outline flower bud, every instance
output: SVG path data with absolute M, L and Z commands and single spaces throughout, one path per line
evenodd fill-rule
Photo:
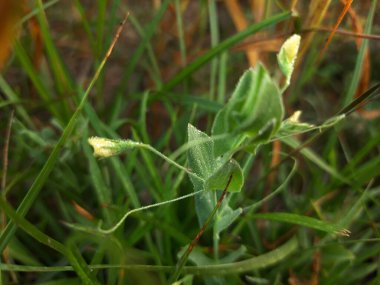
M 299 48 L 300 44 L 301 37 L 300 36 L 295 34 L 288 38 L 282 46 L 277 56 L 279 65 L 282 71 L 286 78 L 286 81 L 285 88 L 290 84 L 290 80 L 292 73 L 294 69 L 295 62 Z
M 116 140 L 114 140 L 98 137 L 92 137 L 88 139 L 88 143 L 94 148 L 94 156 L 99 157 L 108 157 L 113 156 L 119 154 L 122 150 L 120 146 L 120 142 Z
M 286 40 L 282 47 L 283 48 L 287 59 L 289 63 L 293 63 L 294 64 L 298 51 L 301 37 L 300 36 L 295 34 Z

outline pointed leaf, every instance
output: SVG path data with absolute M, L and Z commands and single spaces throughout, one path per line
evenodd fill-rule
M 212 174 L 215 168 L 216 162 L 214 158 L 213 151 L 214 144 L 211 138 L 206 134 L 200 131 L 189 123 L 188 128 L 188 143 L 190 144 L 190 148 L 188 151 L 188 161 L 190 169 L 200 177 L 205 179 Z M 211 192 L 203 192 L 195 197 L 195 207 L 198 219 L 200 225 L 203 225 L 214 208 L 216 203 L 215 193 Z M 192 177 L 190 177 L 194 187 L 194 191 L 198 191 L 204 189 L 204 183 Z
M 280 91 L 276 83 L 271 78 L 266 70 L 262 65 L 258 65 L 255 69 L 251 69 L 248 71 L 249 77 L 248 77 L 251 83 L 251 87 L 247 90 L 247 96 L 243 107 L 240 111 L 243 117 L 241 123 L 240 128 L 245 131 L 249 135 L 255 135 L 272 120 L 275 120 L 275 128 L 273 129 L 273 133 L 278 129 L 283 118 L 284 110 Z
M 275 120 L 271 120 L 265 127 L 258 132 L 257 136 L 251 138 L 246 142 L 246 146 L 243 148 L 247 151 L 255 154 L 259 146 L 266 143 L 270 140 L 273 130 L 275 126 Z
M 190 169 L 200 177 L 206 178 L 212 174 L 214 170 L 216 165 L 214 157 L 214 144 L 212 139 L 206 134 L 202 132 L 190 124 L 188 124 L 188 141 L 191 146 L 188 152 L 188 160 Z
M 231 159 L 216 170 L 205 182 L 205 186 L 204 186 L 206 190 L 223 190 L 228 182 L 228 181 L 232 174 L 232 179 L 228 188 L 227 192 L 239 192 L 244 184 L 244 178 L 242 170 L 239 164 L 235 160 Z
M 226 107 L 217 113 L 213 125 L 212 132 L 212 136 L 227 135 L 221 139 L 215 139 L 214 142 L 215 146 L 214 149 L 214 153 L 215 157 L 221 156 L 226 153 L 230 151 L 237 143 L 243 137 L 240 135 L 231 135 L 230 132 L 236 128 L 236 123 L 228 121 L 230 120 L 228 115 L 228 111 Z
M 255 68 L 251 68 L 244 73 L 240 79 L 230 99 L 224 108 L 218 112 L 213 124 L 212 135 L 215 136 L 226 134 L 232 134 L 224 139 L 215 141 L 215 155 L 216 157 L 221 155 L 242 143 L 245 136 L 251 137 L 258 135 L 271 121 L 274 125 L 269 136 L 269 137 L 275 134 L 279 127 L 283 118 L 284 110 L 280 91 L 276 83 L 272 80 L 267 71 L 261 64 Z
M 206 191 L 208 192 L 203 192 L 195 196 L 195 206 L 196 212 L 198 219 L 199 225 L 202 226 L 206 221 L 210 214 L 213 210 L 216 204 L 216 195 L 214 191 Z
M 215 231 L 217 235 L 218 235 L 229 226 L 240 216 L 242 212 L 242 208 L 237 208 L 239 209 L 233 210 L 227 204 L 227 206 L 223 208 L 222 213 L 217 215 L 215 223 Z

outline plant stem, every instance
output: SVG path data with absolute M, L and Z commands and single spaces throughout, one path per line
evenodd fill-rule
M 127 217 L 133 213 L 149 209 L 151 208 L 160 206 L 178 201 L 184 199 L 191 197 L 200 193 L 204 191 L 205 190 L 198 190 L 200 191 L 195 192 L 173 199 L 166 201 L 153 204 L 134 209 L 129 211 L 112 227 L 108 229 L 103 229 L 99 228 L 98 231 L 103 234 L 110 234 L 116 230 L 123 223 Z
M 177 264 L 175 271 L 171 279 L 171 283 L 175 282 L 178 278 L 188 258 L 194 247 L 198 242 L 200 238 L 203 234 L 205 230 L 214 217 L 217 211 L 221 205 L 232 179 L 233 174 L 231 174 L 227 183 L 215 207 L 204 224 L 195 237 L 188 247 L 186 251 L 182 256 L 178 263 Z
M 139 143 L 138 146 L 142 148 L 144 148 L 150 151 L 159 156 L 165 160 L 169 163 L 184 171 L 191 176 L 203 182 L 204 182 L 204 179 L 200 177 L 196 174 L 185 167 L 179 164 L 165 155 L 158 151 L 150 145 L 141 143 Z

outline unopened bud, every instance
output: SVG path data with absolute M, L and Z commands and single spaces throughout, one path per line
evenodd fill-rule
M 122 150 L 120 146 L 120 142 L 116 140 L 109 139 L 98 137 L 92 137 L 88 139 L 88 143 L 93 147 L 94 151 L 94 156 L 99 157 L 108 157 L 113 156 L 119 154 Z
M 299 49 L 301 37 L 300 36 L 295 34 L 288 38 L 282 46 L 277 56 L 279 65 L 286 78 L 286 83 L 285 87 L 286 87 L 290 84 L 290 80 L 292 73 L 294 69 L 295 61 L 297 57 L 297 54 Z
M 298 51 L 301 37 L 299 35 L 295 34 L 286 40 L 282 47 L 283 48 L 287 59 L 289 63 L 293 63 L 294 64 Z

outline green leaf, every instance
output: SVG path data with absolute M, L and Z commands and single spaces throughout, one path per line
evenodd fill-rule
M 283 222 L 295 224 L 307 227 L 326 232 L 334 234 L 348 235 L 348 231 L 342 228 L 341 226 L 324 221 L 315 218 L 289 213 L 259 213 L 251 216 L 256 219 L 266 219 Z
M 267 253 L 244 260 L 232 263 L 221 264 L 213 265 L 209 265 L 194 267 L 185 267 L 183 272 L 186 273 L 202 274 L 211 275 L 217 275 L 234 274 L 252 271 L 253 270 L 267 267 L 283 261 L 290 255 L 295 252 L 298 248 L 298 243 L 297 239 L 293 237 L 288 241 L 284 244 L 273 250 Z
M 214 155 L 217 157 L 222 155 L 228 152 L 233 149 L 236 144 L 245 136 L 241 135 L 233 135 L 229 134 L 231 130 L 237 129 L 237 122 L 229 122 L 228 112 L 227 107 L 228 103 L 224 108 L 219 111 L 215 117 L 212 129 L 212 136 L 225 135 L 222 139 L 215 139 L 214 142 L 215 146 L 214 151 Z
M 330 118 L 323 123 L 323 125 L 321 125 L 321 128 L 327 128 L 331 127 L 335 125 L 344 119 L 347 116 L 344 114 L 339 114 L 341 115 L 334 116 Z
M 280 262 L 287 258 L 297 250 L 299 246 L 297 239 L 293 237 L 282 245 L 271 251 L 264 254 L 236 262 L 232 262 L 221 264 L 215 264 L 200 266 L 185 266 L 183 272 L 185 274 L 210 275 L 220 275 L 235 274 L 247 272 L 251 272 L 256 269 L 265 268 Z M 101 264 L 97 265 L 88 265 L 89 270 L 116 268 L 124 269 L 124 270 L 132 272 L 171 272 L 176 268 L 172 266 L 160 266 L 141 264 L 124 264 L 118 265 Z M 42 272 L 55 272 L 72 271 L 74 270 L 73 266 L 28 266 L 0 263 L 0 269 L 5 271 Z
M 230 176 L 232 175 L 232 179 L 228 188 L 227 192 L 240 192 L 241 189 L 244 183 L 244 178 L 242 170 L 239 164 L 235 160 L 231 159 L 220 167 L 209 176 L 205 182 L 205 186 L 204 186 L 206 190 L 223 190 L 228 182 Z
M 348 185 L 352 185 L 351 184 L 350 180 L 343 176 L 339 171 L 328 164 L 321 158 L 312 150 L 311 149 L 306 147 L 301 150 L 300 149 L 300 153 L 312 162 L 335 178 L 344 183 Z M 290 137 L 284 137 L 280 139 L 284 143 L 290 146 L 295 149 L 299 147 L 301 145 L 299 141 L 297 139 Z
M 43 285 L 64 285 L 68 284 L 73 285 L 79 285 L 83 284 L 79 278 L 64 278 L 62 279 L 56 279 L 41 283 L 38 284 Z
M 220 260 L 216 260 L 209 257 L 199 248 L 195 247 L 189 256 L 189 260 L 199 267 L 227 263 L 232 263 L 236 261 L 240 258 L 246 253 L 246 249 L 243 245 L 237 249 L 231 252 L 221 259 Z M 222 276 L 205 276 L 205 285 L 212 284 L 224 284 L 228 281 Z M 179 254 L 180 257 L 184 253 L 185 248 Z
M 245 143 L 244 149 L 249 152 L 255 154 L 259 146 L 266 143 L 270 140 L 273 130 L 275 126 L 275 120 L 271 120 L 266 126 L 261 129 L 257 135 L 257 136 L 249 138 Z
M 276 83 L 272 80 L 267 71 L 260 63 L 257 67 L 248 69 L 240 79 L 230 99 L 223 109 L 219 111 L 215 119 L 212 130 L 212 135 L 216 136 L 224 134 L 232 134 L 232 136 L 222 140 L 215 140 L 215 156 L 221 155 L 241 143 L 246 136 L 251 137 L 259 135 L 269 124 L 273 124 L 273 127 L 268 135 L 269 138 L 277 131 L 280 126 L 284 113 L 284 109 L 280 91 Z
M 96 278 L 93 272 L 89 269 L 87 264 L 76 245 L 74 244 L 73 240 L 69 240 L 67 243 L 67 256 L 69 260 L 69 261 L 76 272 L 78 276 L 82 281 L 82 284 L 91 285 L 95 285 L 100 284 Z
M 32 237 L 41 243 L 51 248 L 64 255 L 65 255 L 66 251 L 64 245 L 59 242 L 41 231 L 33 224 L 28 221 L 24 217 L 14 210 L 12 206 L 7 202 L 3 196 L 0 196 L 0 208 L 11 220 L 13 225 L 18 226 L 22 229 Z
M 192 172 L 196 173 L 200 177 L 206 179 L 213 173 L 216 166 L 216 162 L 214 158 L 214 143 L 212 139 L 206 134 L 202 132 L 190 124 L 188 124 L 188 142 L 193 144 L 188 151 L 188 158 L 189 166 Z
M 233 223 L 241 214 L 243 212 L 242 208 L 237 208 L 239 209 L 234 210 L 226 203 L 219 212 L 216 216 L 214 230 L 218 237 L 220 235 L 219 234 Z
M 322 252 L 323 256 L 322 263 L 327 267 L 333 266 L 339 263 L 350 261 L 353 261 L 355 258 L 355 254 L 350 250 L 345 248 L 343 245 L 339 244 L 334 244 L 332 245 L 326 245 L 322 248 Z
M 272 80 L 267 71 L 262 65 L 258 65 L 255 69 L 249 69 L 244 76 L 244 80 L 249 82 L 245 82 L 246 88 L 238 91 L 245 93 L 245 98 L 244 103 L 240 111 L 239 115 L 242 119 L 240 128 L 250 135 L 257 135 L 259 131 L 265 127 L 270 121 L 275 120 L 275 128 L 273 129 L 273 133 L 279 128 L 284 114 L 284 109 L 280 91 L 276 83 Z
M 222 158 L 214 159 L 214 142 L 208 135 L 200 131 L 190 124 L 188 126 L 188 140 L 190 147 L 188 151 L 188 161 L 190 169 L 200 177 L 206 181 L 204 182 L 194 177 L 190 177 L 195 191 L 204 190 L 210 190 L 223 189 L 226 185 L 230 175 L 233 175 L 228 191 L 233 192 L 240 191 L 244 183 L 244 179 L 242 171 L 237 161 L 231 160 L 224 162 Z M 204 224 L 208 217 L 215 207 L 216 203 L 216 193 L 213 191 L 207 191 L 199 194 L 195 198 L 195 205 L 196 211 L 200 225 Z M 222 224 L 219 226 L 222 230 L 232 223 L 241 212 L 241 210 L 237 210 L 232 216 L 231 214 L 232 210 L 227 203 L 223 203 L 217 220 Z M 224 217 L 227 213 L 229 215 Z
M 315 129 L 316 127 L 315 125 L 306 123 L 299 121 L 299 117 L 301 116 L 301 111 L 295 111 L 292 116 L 282 122 L 281 126 L 278 132 L 278 136 L 280 137 L 284 136 L 288 136 L 292 135 L 309 131 Z
M 205 179 L 211 175 L 216 167 L 216 162 L 213 154 L 214 148 L 214 144 L 211 138 L 206 134 L 200 131 L 189 123 L 188 128 L 188 142 L 191 146 L 188 151 L 188 161 L 190 169 L 200 177 Z M 210 191 L 211 192 L 203 192 L 195 197 L 195 207 L 198 218 L 199 224 L 203 225 L 214 208 L 216 204 L 216 200 L 215 193 Z M 191 176 L 190 177 L 194 187 L 194 191 L 204 190 L 204 182 Z

